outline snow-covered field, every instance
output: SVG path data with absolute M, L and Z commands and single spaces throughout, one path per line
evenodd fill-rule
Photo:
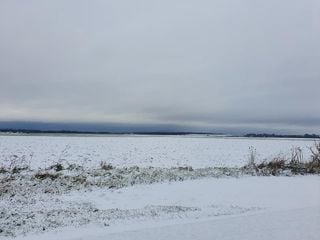
M 110 136 L 106 137 L 70 136 L 0 136 L 0 166 L 7 166 L 14 161 L 30 165 L 31 169 L 18 170 L 10 172 L 0 171 L 0 238 L 30 239 L 91 239 L 95 240 L 110 239 L 175 239 L 179 240 L 188 239 L 319 239 L 320 233 L 320 175 L 272 176 L 250 176 L 230 168 L 245 165 L 248 160 L 248 150 L 251 145 L 257 152 L 257 161 L 270 160 L 279 154 L 290 155 L 291 148 L 300 146 L 306 159 L 310 156 L 308 148 L 313 144 L 313 140 L 295 139 L 266 139 L 224 138 L 196 136 Z M 61 163 L 66 167 L 71 164 L 85 167 L 59 170 L 43 170 L 55 163 Z M 108 163 L 117 168 L 101 169 L 100 161 Z M 191 170 L 182 166 L 192 166 Z M 229 167 L 221 169 L 216 167 Z
M 17 239 L 79 239 L 90 239 L 94 240 L 111 239 L 175 239 L 179 240 L 188 239 L 244 239 L 248 240 L 259 239 L 318 239 L 320 234 L 320 176 L 299 177 L 258 177 L 207 179 L 162 184 L 134 186 L 117 190 L 99 189 L 89 192 L 83 191 L 66 194 L 57 198 L 67 205 L 91 204 L 101 212 L 113 209 L 108 218 L 94 219 L 93 223 L 76 228 L 64 228 L 37 235 L 32 234 L 26 237 L 21 237 Z M 83 210 L 79 206 L 79 211 Z
M 200 167 L 225 166 L 242 166 L 247 162 L 248 156 L 248 148 L 251 146 L 255 148 L 257 153 L 257 160 L 261 161 L 265 159 L 269 160 L 279 154 L 290 154 L 290 149 L 294 147 L 301 147 L 307 158 L 310 154 L 307 147 L 313 145 L 313 140 L 303 139 L 268 139 L 234 138 L 192 136 L 102 136 L 98 137 L 92 136 L 74 137 L 62 136 L 0 136 L 0 162 L 5 163 L 10 156 L 15 155 L 19 157 L 24 156 L 26 160 L 32 168 L 43 167 L 47 167 L 58 161 L 63 160 L 69 163 L 76 163 L 88 167 L 94 167 L 99 166 L 100 162 L 104 161 L 115 166 L 142 166 L 165 167 L 180 166 L 189 165 L 195 168 Z

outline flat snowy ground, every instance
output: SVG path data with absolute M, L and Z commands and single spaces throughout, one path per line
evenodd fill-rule
M 308 147 L 313 145 L 313 139 L 280 139 L 232 138 L 197 136 L 88 136 L 0 136 L 0 163 L 5 164 L 9 164 L 8 160 L 13 154 L 19 158 L 23 158 L 29 163 L 31 168 L 46 167 L 51 166 L 53 162 L 64 161 L 70 163 L 82 164 L 85 167 L 97 167 L 102 160 L 117 167 L 134 166 L 173 167 L 187 165 L 197 168 L 204 167 L 225 167 L 242 166 L 247 163 L 248 155 L 248 148 L 252 146 L 257 152 L 257 161 L 269 160 L 279 154 L 290 155 L 290 149 L 294 147 L 300 147 L 307 159 L 310 154 Z
M 208 240 L 216 239 L 229 240 L 237 239 L 256 240 L 271 240 L 269 239 L 278 240 L 288 239 L 292 240 L 311 239 L 317 240 L 319 237 L 319 228 L 320 208 L 311 208 L 307 209 L 301 209 L 293 211 L 286 211 L 260 214 L 243 217 L 236 217 L 224 219 L 210 220 L 204 221 L 150 229 L 146 229 L 138 231 L 130 231 L 122 233 L 112 234 L 89 239 L 115 239 L 119 240 L 136 239 L 160 239 L 191 240 L 197 239 Z M 87 239 L 85 238 L 77 238 L 80 239 Z
M 136 239 L 174 239 L 178 240 L 199 239 L 274 239 L 320 239 L 320 175 L 299 176 L 257 177 L 240 174 L 214 174 L 200 175 L 213 167 L 229 167 L 242 166 L 247 163 L 249 146 L 253 146 L 257 151 L 256 161 L 270 160 L 279 154 L 290 155 L 291 147 L 301 147 L 306 160 L 310 158 L 308 147 L 312 145 L 313 141 L 301 139 L 259 139 L 176 136 L 156 137 L 134 136 L 82 137 L 52 136 L 0 136 L 0 167 L 8 168 L 12 164 L 26 164 L 31 168 L 17 173 L 2 171 L 3 193 L 0 192 L 0 238 L 8 239 L 10 235 L 26 240 L 59 239 L 71 240 Z M 138 185 L 116 189 L 131 184 L 99 185 L 99 181 L 105 180 L 119 182 L 123 181 L 142 183 L 152 175 L 152 171 L 161 173 L 160 168 L 166 173 L 161 183 Z M 190 174 L 196 173 L 198 168 L 205 168 L 192 180 L 167 182 L 171 179 L 178 180 L 173 174 L 186 174 L 183 167 L 180 173 L 179 166 L 193 166 Z M 77 170 L 65 170 L 57 172 L 43 169 L 60 162 L 65 168 L 73 163 L 84 167 Z M 117 168 L 110 171 L 101 169 L 100 164 L 101 160 Z M 39 167 L 53 175 L 36 175 Z M 136 179 L 131 179 L 130 171 L 137 171 Z M 96 183 L 87 187 L 86 181 Z M 123 171 L 131 165 L 145 168 L 134 167 Z M 158 171 L 148 167 L 159 167 Z M 92 174 L 82 175 L 88 171 Z
M 89 202 L 99 209 L 129 210 L 126 214 L 130 215 L 130 211 L 136 211 L 141 217 L 120 218 L 105 225 L 100 223 L 87 225 L 77 228 L 61 228 L 55 231 L 51 231 L 38 235 L 28 235 L 24 238 L 20 237 L 16 239 L 90 239 L 94 240 L 111 239 L 216 239 L 319 239 L 320 233 L 320 176 L 297 176 L 295 177 L 251 177 L 207 179 L 179 182 L 136 186 L 116 190 L 104 189 L 96 189 L 92 191 L 79 191 L 59 196 L 64 203 L 81 203 Z

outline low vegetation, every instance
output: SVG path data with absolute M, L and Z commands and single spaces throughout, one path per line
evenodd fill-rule
M 105 161 L 101 161 L 100 166 L 95 169 L 92 168 L 86 169 L 81 165 L 71 164 L 61 161 L 61 159 L 46 169 L 31 170 L 25 158 L 20 158 L 15 155 L 10 157 L 9 162 L 6 166 L 0 166 L 0 196 L 22 194 L 26 193 L 25 189 L 28 189 L 28 194 L 47 193 L 61 193 L 85 188 L 96 187 L 118 188 L 140 184 L 149 184 L 167 181 L 181 181 L 209 177 L 238 177 L 243 175 L 264 176 L 286 176 L 312 174 L 320 174 L 320 142 L 314 142 L 313 146 L 309 148 L 311 155 L 307 158 L 304 157 L 302 151 L 299 147 L 293 147 L 289 155 L 280 154 L 268 161 L 259 161 L 256 151 L 253 147 L 249 147 L 248 164 L 243 167 L 237 168 L 216 167 L 196 168 L 189 166 L 184 166 L 168 168 L 146 167 L 140 167 L 136 166 L 130 167 L 117 168 L 113 166 Z
M 291 175 L 302 174 L 300 175 L 309 174 L 320 174 L 320 142 L 314 142 L 313 146 L 309 148 L 311 153 L 311 157 L 305 160 L 301 148 L 297 147 L 292 148 L 291 151 L 290 156 L 288 157 L 282 154 L 278 155 L 271 160 L 257 163 L 257 155 L 255 149 L 250 146 L 249 151 L 248 164 L 242 168 L 247 173 L 255 175 L 262 175 L 266 176 L 271 175 L 275 176 L 282 175 Z
M 310 149 L 311 156 L 307 159 L 305 159 L 300 148 L 296 147 L 291 149 L 291 153 L 288 155 L 279 154 L 269 161 L 259 161 L 256 151 L 253 147 L 249 148 L 248 164 L 243 167 L 237 168 L 217 167 L 193 168 L 190 166 L 184 166 L 168 168 L 148 167 L 140 167 L 136 166 L 130 167 L 117 168 L 109 164 L 105 161 L 101 161 L 100 166 L 95 169 L 91 168 L 87 169 L 80 165 L 58 162 L 45 169 L 31 170 L 25 160 L 12 155 L 10 165 L 0 167 L 0 196 L 7 194 L 18 194 L 26 189 L 30 192 L 39 193 L 62 193 L 68 191 L 91 187 L 98 187 L 119 188 L 139 184 L 150 184 L 158 182 L 171 181 L 182 181 L 190 179 L 195 179 L 207 177 L 238 177 L 242 175 L 267 176 L 277 176 L 282 175 L 284 176 L 312 174 L 320 174 L 320 142 L 315 142 Z

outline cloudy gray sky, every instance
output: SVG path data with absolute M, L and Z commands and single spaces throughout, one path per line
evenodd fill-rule
M 134 124 L 184 126 L 189 129 L 205 130 L 228 129 L 258 129 L 298 133 L 311 132 L 320 133 L 320 0 L 271 0 L 267 1 L 247 0 L 164 0 L 160 1 L 142 0 L 122 0 L 26 1 L 0 0 L 0 121 L 25 121 Z

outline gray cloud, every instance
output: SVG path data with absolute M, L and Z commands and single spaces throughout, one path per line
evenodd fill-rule
M 292 132 L 320 132 L 320 96 L 320 2 L 315 0 L 256 1 L 252 0 L 230 1 L 188 0 L 168 1 L 114 1 L 19 1 L 5 0 L 0 3 L 0 120 L 78 122 L 133 124 L 153 124 L 193 127 L 199 129 L 246 129 L 253 128 L 286 130 Z

